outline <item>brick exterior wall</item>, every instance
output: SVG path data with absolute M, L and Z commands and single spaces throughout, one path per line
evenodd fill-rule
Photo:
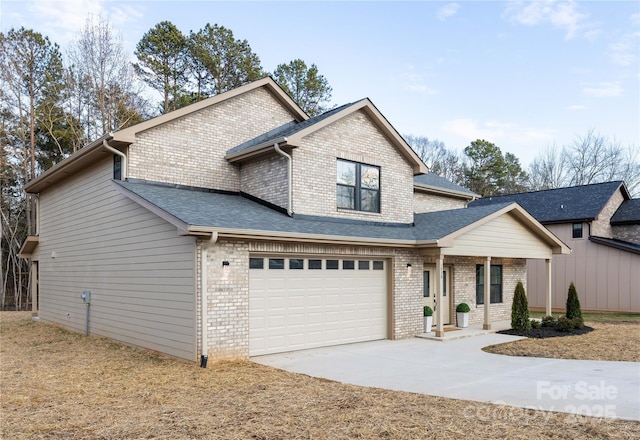
M 413 219 L 413 169 L 388 140 L 375 126 L 364 112 L 358 111 L 306 137 L 301 148 L 294 149 L 292 153 L 293 161 L 293 211 L 298 214 L 398 223 L 411 223 Z M 367 213 L 337 209 L 336 198 L 336 162 L 337 158 L 373 165 L 381 167 L 380 175 L 381 213 Z
M 613 230 L 610 224 L 610 220 L 611 218 L 620 206 L 624 200 L 624 198 L 621 191 L 616 191 L 596 218 L 591 224 L 591 235 L 608 238 L 614 238 Z
M 484 304 L 476 304 L 476 264 L 484 264 L 484 258 L 466 257 L 445 257 L 444 265 L 449 266 L 452 273 L 452 290 L 453 300 L 451 311 L 453 318 L 452 323 L 455 323 L 455 307 L 462 302 L 466 303 L 470 306 L 469 325 L 482 324 L 484 320 Z M 511 320 L 511 308 L 515 287 L 518 281 L 522 281 L 526 292 L 526 259 L 491 258 L 491 265 L 503 265 L 503 280 L 502 303 L 491 303 L 490 308 L 490 321 Z M 435 260 L 431 257 L 427 257 L 424 263 L 435 264 Z
M 362 256 L 382 258 L 393 263 L 387 269 L 390 282 L 393 286 L 393 293 L 391 297 L 393 316 L 389 323 L 389 336 L 393 339 L 412 337 L 422 332 L 422 271 L 415 268 L 421 268 L 423 259 L 416 250 L 328 245 L 301 244 L 263 242 L 251 242 L 236 240 L 221 240 L 207 249 L 208 316 L 207 320 L 208 342 L 208 353 L 211 359 L 240 359 L 249 357 L 249 255 L 254 252 L 276 254 L 334 256 Z M 201 307 L 198 299 L 197 335 L 198 353 L 202 353 L 201 346 Z M 200 274 L 198 269 L 197 295 L 200 299 Z M 203 246 L 200 241 L 197 247 L 199 256 Z M 223 268 L 222 261 L 229 261 L 227 268 Z M 409 271 L 406 264 L 411 264 L 413 270 Z
M 467 201 L 462 199 L 432 194 L 420 191 L 414 191 L 413 196 L 414 207 L 413 209 L 415 213 L 422 213 L 454 209 L 462 208 L 466 208 Z
M 635 225 L 617 225 L 612 227 L 613 233 L 613 238 L 616 239 L 638 244 L 640 245 L 640 223 Z
M 392 287 L 390 298 L 391 315 L 389 323 L 389 338 L 396 339 L 412 337 L 423 332 L 422 306 L 423 302 L 423 264 L 435 263 L 433 258 L 421 256 L 417 250 L 370 247 L 294 243 L 254 242 L 235 240 L 221 240 L 207 249 L 208 318 L 207 325 L 209 346 L 208 352 L 211 359 L 241 359 L 249 357 L 249 256 L 254 253 L 283 255 L 326 256 L 357 256 L 386 259 L 392 264 L 387 266 L 389 283 Z M 443 263 L 451 269 L 453 302 L 452 313 L 455 321 L 455 306 L 461 302 L 467 302 L 471 307 L 470 324 L 482 324 L 484 315 L 483 305 L 475 305 L 475 266 L 484 262 L 483 258 L 447 257 Z M 494 258 L 492 264 L 503 264 L 503 303 L 491 305 L 491 321 L 509 320 L 511 315 L 511 304 L 516 283 L 520 280 L 526 285 L 526 261 L 519 259 L 504 259 Z M 198 353 L 201 353 L 200 336 L 201 316 L 198 312 Z M 200 274 L 198 270 L 197 295 L 200 299 Z M 229 261 L 230 265 L 223 268 L 222 261 Z M 201 241 L 197 248 L 200 256 Z M 202 310 L 198 299 L 198 311 Z
M 138 135 L 135 143 L 128 148 L 128 177 L 206 188 L 233 191 L 240 191 L 240 175 L 239 166 L 228 163 L 224 158 L 226 151 L 294 119 L 265 88 L 259 88 L 143 132 Z
M 240 169 L 241 191 L 283 208 L 287 208 L 288 204 L 288 195 L 287 160 L 281 156 L 272 156 L 258 161 L 242 164 Z

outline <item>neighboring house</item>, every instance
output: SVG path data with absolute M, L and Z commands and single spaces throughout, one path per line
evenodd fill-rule
M 554 256 L 552 280 L 554 295 L 552 307 L 564 311 L 569 284 L 574 281 L 583 310 L 594 311 L 640 312 L 640 199 L 632 199 L 624 183 L 620 181 L 610 182 L 478 199 L 469 206 L 489 206 L 494 203 L 517 202 L 572 249 L 571 255 Z M 538 261 L 532 260 L 527 263 L 529 306 L 534 307 L 545 307 L 545 268 Z
M 25 190 L 38 196 L 39 215 L 38 230 L 24 244 L 21 255 L 34 261 L 34 290 L 39 286 L 39 318 L 84 332 L 86 308 L 81 299 L 82 291 L 91 291 L 88 332 L 192 360 L 205 355 L 217 358 L 236 358 L 367 340 L 406 338 L 423 333 L 422 305 L 438 303 L 436 335 L 444 336 L 444 325 L 454 322 L 455 305 L 463 301 L 472 305 L 471 322 L 490 328 L 493 321 L 509 319 L 513 291 L 518 280 L 526 280 L 526 259 L 550 260 L 553 254 L 568 253 L 568 248 L 516 203 L 464 208 L 476 195 L 428 172 L 423 162 L 367 98 L 310 119 L 269 77 L 100 138 L 25 185 Z M 484 282 L 484 267 L 492 275 Z

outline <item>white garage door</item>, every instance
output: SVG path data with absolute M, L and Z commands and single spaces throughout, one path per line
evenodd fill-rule
M 387 337 L 387 262 L 383 260 L 348 258 L 300 258 L 276 256 L 250 258 L 250 355 L 252 356 L 325 346 L 382 339 Z

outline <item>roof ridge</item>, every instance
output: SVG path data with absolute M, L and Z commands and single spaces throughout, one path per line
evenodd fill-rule
M 528 194 L 533 194 L 547 192 L 565 190 L 575 189 L 587 187 L 600 185 L 611 184 L 615 183 L 619 185 L 625 182 L 621 180 L 616 180 L 612 181 L 600 182 L 595 183 L 579 185 L 561 187 L 557 188 L 552 188 L 540 190 L 521 192 L 516 193 L 502 194 L 482 197 L 485 198 L 495 198 L 512 196 L 516 196 Z

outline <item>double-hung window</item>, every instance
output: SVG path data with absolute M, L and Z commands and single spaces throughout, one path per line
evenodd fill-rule
M 490 303 L 502 303 L 502 265 L 490 265 Z M 484 275 L 484 265 L 480 264 L 476 266 L 476 304 L 484 304 L 484 285 L 486 281 L 486 277 Z
M 572 238 L 576 239 L 577 238 L 582 238 L 583 236 L 583 224 L 581 223 L 573 223 L 572 226 Z
M 380 167 L 349 161 L 337 159 L 337 208 L 378 213 L 380 212 Z

